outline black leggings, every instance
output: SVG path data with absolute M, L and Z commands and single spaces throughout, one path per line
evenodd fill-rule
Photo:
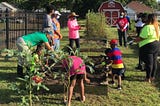
M 141 60 L 145 63 L 146 77 L 148 79 L 152 77 L 152 78 L 156 76 L 155 75 L 157 68 L 157 59 L 159 48 L 159 42 L 157 41 L 155 41 L 151 43 L 145 45 L 140 48 L 140 56 Z
M 127 36 L 126 31 L 123 31 L 123 32 L 120 30 L 118 30 L 119 43 L 120 46 L 122 46 L 122 38 L 123 40 L 124 46 L 127 47 Z
M 76 48 L 80 48 L 79 38 L 76 39 L 69 39 L 69 45 L 72 49 L 73 48 L 74 42 L 75 40 Z

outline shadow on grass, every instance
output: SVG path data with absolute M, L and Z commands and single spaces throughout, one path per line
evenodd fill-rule
M 37 94 L 38 96 L 39 94 L 40 98 L 41 104 L 45 103 L 47 104 L 51 104 L 64 105 L 63 97 L 64 95 L 64 86 L 59 84 L 53 84 L 51 85 L 46 85 L 49 89 L 49 91 L 43 90 L 38 91 Z M 105 97 L 106 93 L 106 86 L 102 86 L 92 85 L 85 84 L 85 94 L 100 95 L 104 95 Z M 74 91 L 72 99 L 74 100 L 75 98 L 75 101 L 77 97 L 80 97 L 80 93 L 79 95 L 80 90 L 77 84 L 74 89 Z
M 131 75 L 133 76 L 125 77 L 125 80 L 129 81 L 133 81 L 131 82 L 135 81 L 144 82 L 144 77 L 143 77 L 140 75 L 135 76 Z
M 17 75 L 16 73 L 10 73 L 4 72 L 0 72 L 0 77 L 1 75 L 0 80 L 0 81 L 5 80 L 9 82 L 13 82 L 16 81 Z M 6 70 L 7 70 L 7 69 L 6 68 Z
M 17 67 L 10 67 L 6 66 L 2 67 L 1 65 L 0 69 L 3 70 L 17 70 Z
M 1 94 L 0 99 L 0 104 L 7 104 L 12 102 L 16 103 L 14 102 L 20 102 L 21 100 L 19 96 L 15 97 L 11 97 L 14 95 L 17 95 L 15 92 L 9 89 L 0 89 Z
M 133 58 L 137 58 L 137 56 L 138 55 L 134 54 L 123 53 L 123 57 L 127 58 L 131 58 L 132 57 Z

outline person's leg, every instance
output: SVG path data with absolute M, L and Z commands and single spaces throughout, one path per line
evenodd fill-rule
M 151 54 L 146 54 L 144 62 L 145 62 L 146 76 L 146 81 L 149 82 L 150 82 L 151 72 L 153 69 L 153 55 Z
M 80 88 L 80 93 L 81 99 L 84 103 L 85 100 L 84 91 L 84 85 L 83 78 L 79 80 L 78 79 L 78 83 Z
M 124 47 L 127 47 L 127 34 L 125 30 L 124 32 L 122 32 L 123 39 L 124 45 Z
M 153 68 L 151 72 L 151 80 L 154 80 L 155 79 L 155 75 L 157 68 L 157 59 L 158 53 L 157 51 L 154 55 L 153 53 Z
M 121 75 L 118 75 L 118 88 L 121 87 Z
M 54 44 L 53 48 L 55 51 L 59 50 L 59 39 L 54 39 Z
M 80 45 L 79 40 L 81 39 L 77 38 L 79 39 L 75 39 L 76 48 L 80 48 Z
M 115 80 L 116 74 L 113 74 L 112 72 L 112 80 L 111 84 L 115 85 L 113 84 L 115 84 Z
M 122 46 L 122 31 L 118 30 L 118 35 L 119 41 L 119 45 Z
M 144 70 L 142 66 L 142 61 L 140 55 L 140 49 L 138 52 L 139 57 L 138 66 L 137 65 L 136 69 L 144 71 L 142 70 Z
M 28 45 L 27 47 L 23 39 L 21 37 L 19 38 L 18 39 L 16 43 L 18 50 L 19 53 L 25 52 L 25 54 L 26 53 L 30 53 L 30 51 L 28 47 Z M 23 73 L 24 57 L 23 56 L 19 54 L 18 56 L 18 61 L 17 70 L 17 74 L 19 77 L 23 77 L 24 76 Z M 28 51 L 26 52 L 24 51 Z
M 68 106 L 72 105 L 71 104 L 71 99 L 73 94 L 73 90 L 75 86 L 76 82 L 76 79 L 73 79 L 71 82 L 69 89 L 68 96 Z
M 159 47 L 160 43 L 158 42 L 154 42 L 153 46 L 152 47 L 155 51 L 154 50 L 153 57 L 153 69 L 151 73 L 151 80 L 153 81 L 155 79 L 155 75 L 157 70 L 157 59 L 159 52 Z M 154 49 L 153 47 L 154 45 Z
M 72 49 L 73 48 L 74 40 L 75 39 L 69 39 L 69 45 Z
M 73 55 L 73 52 L 71 51 L 73 51 L 74 39 L 69 39 L 69 44 L 70 48 L 68 48 L 68 51 L 70 55 Z

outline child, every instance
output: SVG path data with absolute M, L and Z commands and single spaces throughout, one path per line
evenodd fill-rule
M 82 59 L 80 57 L 74 56 L 69 56 L 69 58 L 63 61 L 63 66 L 64 68 L 69 70 L 70 82 L 71 82 L 70 85 L 68 95 L 68 106 L 72 105 L 71 104 L 71 99 L 73 94 L 73 90 L 75 86 L 76 82 L 77 81 L 79 85 L 80 89 L 80 91 L 81 101 L 83 102 L 85 101 L 84 90 L 84 84 L 83 80 L 86 79 L 86 68 L 85 64 L 84 64 Z M 72 63 L 70 67 L 69 65 L 70 64 L 69 62 L 70 58 Z
M 111 49 L 110 53 L 108 53 L 109 58 L 113 61 L 112 66 L 112 84 L 114 84 L 116 74 L 117 76 L 118 74 L 118 85 L 117 89 L 119 90 L 123 89 L 121 87 L 121 77 L 123 72 L 124 74 L 124 65 L 122 59 L 122 54 L 120 50 L 117 46 L 118 45 L 118 41 L 116 39 L 112 39 L 110 42 Z
M 103 62 L 100 64 L 103 65 L 104 69 L 104 70 L 106 77 L 105 81 L 100 83 L 100 84 L 104 85 L 108 85 L 108 76 L 111 69 L 112 61 L 113 60 L 110 60 L 109 56 L 108 58 L 108 53 L 110 53 L 111 49 L 112 48 L 107 48 L 105 51 L 105 56 L 102 56 Z
M 40 59 L 40 57 L 42 53 L 43 48 L 42 45 L 37 45 L 37 46 L 36 50 L 32 53 L 33 59 L 32 64 L 41 64 Z

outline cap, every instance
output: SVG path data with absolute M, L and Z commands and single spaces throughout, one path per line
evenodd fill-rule
M 110 44 L 118 44 L 118 41 L 116 39 L 112 39 L 110 42 Z
M 68 17 L 68 18 L 73 17 L 78 17 L 80 15 L 78 15 L 74 12 L 72 12 Z
M 61 15 L 59 11 L 55 11 L 54 14 L 61 16 Z

